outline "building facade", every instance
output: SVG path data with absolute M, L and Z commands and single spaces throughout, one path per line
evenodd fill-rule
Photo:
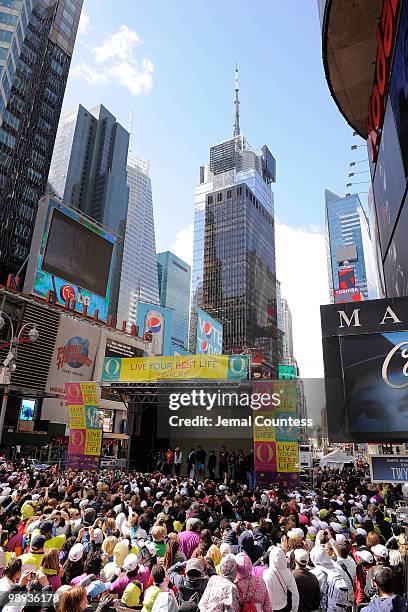
M 129 133 L 117 122 L 115 117 L 102 105 L 95 107 L 89 111 L 80 105 L 61 118 L 58 128 L 48 181 L 48 191 L 68 202 L 117 234 L 118 238 L 111 295 L 110 314 L 116 314 L 120 284 L 124 242 L 129 196 L 126 168 L 129 142 Z
M 139 301 L 148 302 L 154 304 L 160 304 L 157 271 L 155 235 L 151 178 L 149 174 L 149 162 L 133 155 L 129 155 L 127 165 L 127 179 L 129 190 L 129 201 L 125 236 L 122 268 L 118 307 L 118 321 L 126 321 L 130 325 L 136 323 L 137 313 L 137 305 Z
M 377 299 L 378 293 L 374 254 L 374 249 L 371 238 L 368 220 L 358 195 L 354 194 L 342 197 L 326 190 L 325 195 L 325 233 L 331 302 L 353 301 L 359 292 L 362 299 Z
M 55 138 L 82 7 L 83 0 L 0 0 L 0 281 L 5 279 L 8 273 L 17 273 L 28 258 L 38 202 L 45 191 Z
M 286 299 L 281 299 L 281 307 L 283 327 L 283 359 L 286 360 L 294 357 L 293 340 L 292 319 L 292 315 L 288 303 Z
M 223 325 L 223 352 L 245 348 L 261 348 L 266 361 L 272 365 L 277 364 L 276 286 L 274 202 L 271 184 L 276 178 L 275 161 L 266 145 L 257 152 L 253 150 L 240 132 L 239 122 L 238 84 L 236 84 L 236 115 L 234 137 L 210 148 L 210 164 L 200 168 L 200 184 L 196 187 L 195 198 L 194 244 L 192 284 L 192 302 L 190 324 L 190 347 L 194 352 L 196 333 L 196 309 L 201 308 Z
M 369 196 L 371 234 L 375 243 L 380 295 L 388 297 L 408 296 L 408 252 L 406 238 L 408 227 L 407 183 L 408 173 L 408 73 L 407 69 L 408 53 L 407 39 L 408 33 L 408 2 L 384 0 L 319 0 L 319 6 L 322 29 L 322 54 L 326 78 L 331 94 L 341 113 L 356 132 L 367 141 L 372 183 Z
M 157 253 L 157 268 L 159 285 L 160 301 L 161 306 L 173 309 L 172 326 L 172 333 L 171 340 L 173 353 L 182 353 L 188 351 L 189 310 L 190 298 L 191 266 L 169 251 Z

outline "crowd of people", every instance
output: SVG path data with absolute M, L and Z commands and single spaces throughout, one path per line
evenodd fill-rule
M 194 611 L 209 612 L 349 612 L 357 606 L 369 612 L 407 611 L 405 566 L 406 550 L 405 529 L 395 512 L 403 496 L 401 486 L 372 484 L 364 469 L 350 469 L 339 472 L 323 470 L 316 476 L 314 489 L 285 491 L 276 486 L 250 488 L 224 471 L 222 480 L 181 477 L 160 472 L 144 473 L 59 471 L 56 467 L 43 472 L 4 463 L 0 468 L 0 609 L 6 612 L 82 612 L 86 610 L 162 612 Z

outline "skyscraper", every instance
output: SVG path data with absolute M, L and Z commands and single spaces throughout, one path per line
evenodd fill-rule
M 117 122 L 115 117 L 101 104 L 89 111 L 80 105 L 60 118 L 50 170 L 48 189 L 57 196 L 83 211 L 89 216 L 112 230 L 118 235 L 114 274 L 112 283 L 110 313 L 116 313 L 122 262 L 122 255 L 129 196 L 129 189 L 127 182 L 126 166 L 129 142 L 129 133 Z
M 126 320 L 129 325 L 136 322 L 137 308 L 137 303 L 141 301 L 159 304 L 159 294 L 156 255 L 154 220 L 153 210 L 152 187 L 149 172 L 149 162 L 133 155 L 129 155 L 127 165 L 127 179 L 129 190 L 129 199 L 124 248 L 120 290 L 118 308 L 118 321 Z
M 276 289 L 274 212 L 274 201 L 271 184 L 275 179 L 275 161 L 266 144 L 257 152 L 252 149 L 240 130 L 238 70 L 235 89 L 235 114 L 234 137 L 210 148 L 210 164 L 200 168 L 200 182 L 195 193 L 194 253 L 192 283 L 192 304 L 190 326 L 190 347 L 194 352 L 196 332 L 196 309 L 200 307 L 222 323 L 224 328 L 223 352 L 235 349 L 262 347 L 265 360 L 275 366 L 277 362 Z
M 293 342 L 292 317 L 291 311 L 288 304 L 287 300 L 283 298 L 281 301 L 281 308 L 283 328 L 284 332 L 283 339 L 283 359 L 286 360 L 294 357 Z
M 28 257 L 38 202 L 44 193 L 63 99 L 82 7 L 83 0 L 0 0 L 0 281 L 5 279 L 8 273 L 17 273 Z
M 331 301 L 352 301 L 360 291 L 363 299 L 374 299 L 378 297 L 377 279 L 375 268 L 375 261 L 368 220 L 358 195 L 354 194 L 341 197 L 327 190 L 325 194 L 325 225 L 327 260 Z
M 161 306 L 167 307 L 173 309 L 172 327 L 172 335 L 171 339 L 173 353 L 184 352 L 188 350 L 189 309 L 190 297 L 191 266 L 169 251 L 157 253 L 157 265 Z

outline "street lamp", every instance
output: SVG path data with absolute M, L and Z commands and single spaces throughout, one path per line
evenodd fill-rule
M 29 328 L 28 339 L 30 343 L 34 343 L 39 339 L 40 333 L 35 323 L 27 323 L 22 326 L 17 336 L 15 336 L 14 324 L 10 316 L 3 311 L 0 311 L 0 331 L 5 327 L 5 319 L 7 319 L 11 329 L 10 349 L 0 369 L 0 384 L 4 385 L 2 403 L 0 413 L 0 445 L 1 445 L 6 409 L 11 383 L 11 375 L 17 368 L 16 362 L 17 358 L 18 346 L 24 331 Z

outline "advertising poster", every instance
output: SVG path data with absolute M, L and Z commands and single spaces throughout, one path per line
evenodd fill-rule
M 196 379 L 240 380 L 248 378 L 248 355 L 218 355 L 211 357 L 198 355 L 190 356 L 153 357 L 133 358 L 105 358 L 102 376 L 102 382 L 113 382 L 117 381 L 130 382 L 144 382 L 171 379 L 185 380 Z
M 381 455 L 377 456 L 369 456 L 370 464 L 371 481 L 375 483 L 392 483 L 396 484 L 400 483 L 404 483 L 408 481 L 408 456 L 388 456 Z
M 93 316 L 98 310 L 98 318 L 103 321 L 107 320 L 112 278 L 112 262 L 114 257 L 115 237 L 74 210 L 50 198 L 45 198 L 40 202 L 32 248 L 24 290 L 45 299 L 50 291 L 55 301 L 60 304 L 65 305 L 67 299 L 75 305 L 75 311 L 82 313 L 85 305 L 89 315 Z M 96 251 L 99 257 L 93 257 Z M 38 242 L 38 248 L 33 246 Z
M 355 287 L 355 272 L 353 267 L 349 267 L 347 268 L 343 268 L 338 271 L 338 277 L 339 289 L 342 290 L 347 289 L 351 289 Z
M 407 374 L 408 352 L 408 322 L 406 318 L 408 298 L 395 298 L 361 302 L 357 305 L 345 304 L 341 310 L 337 305 L 321 306 L 327 416 L 329 439 L 334 442 L 405 442 L 408 438 L 408 378 Z
M 295 380 L 297 376 L 297 371 L 295 366 L 287 365 L 278 365 L 278 378 L 281 380 Z
M 197 354 L 208 354 L 221 355 L 222 353 L 223 337 L 223 325 L 217 321 L 208 314 L 202 309 L 197 309 L 197 327 L 196 350 Z
M 139 328 L 139 335 L 144 337 L 146 333 L 150 333 L 153 337 L 147 354 L 170 356 L 171 352 L 171 345 L 172 323 L 173 312 L 171 309 L 144 302 L 138 302 L 137 309 L 137 316 L 136 323 Z
M 103 436 L 102 425 L 98 410 L 98 406 L 99 402 L 97 388 L 95 382 L 68 382 L 65 386 L 68 409 L 70 430 L 69 434 L 68 457 L 68 468 L 77 469 L 97 469 L 99 465 L 99 461 Z
M 60 320 L 58 332 L 52 356 L 45 392 L 60 394 L 60 399 L 45 399 L 43 402 L 41 419 L 58 423 L 67 423 L 67 403 L 65 395 L 65 384 L 70 381 L 86 381 L 92 379 L 100 332 L 100 328 L 62 314 Z
M 289 417 L 296 418 L 296 383 L 281 381 L 270 382 L 258 382 L 253 386 L 254 393 L 279 393 L 281 400 L 281 404 L 275 407 L 271 405 L 263 408 L 262 412 L 257 411 L 257 415 L 267 416 L 275 421 L 277 425 L 267 426 L 259 426 L 254 422 L 253 432 L 254 444 L 254 462 L 257 486 L 268 486 L 272 484 L 278 484 L 285 488 L 295 487 L 299 480 L 299 428 L 286 425 L 285 420 Z M 282 421 L 282 425 L 278 425 L 279 421 Z

